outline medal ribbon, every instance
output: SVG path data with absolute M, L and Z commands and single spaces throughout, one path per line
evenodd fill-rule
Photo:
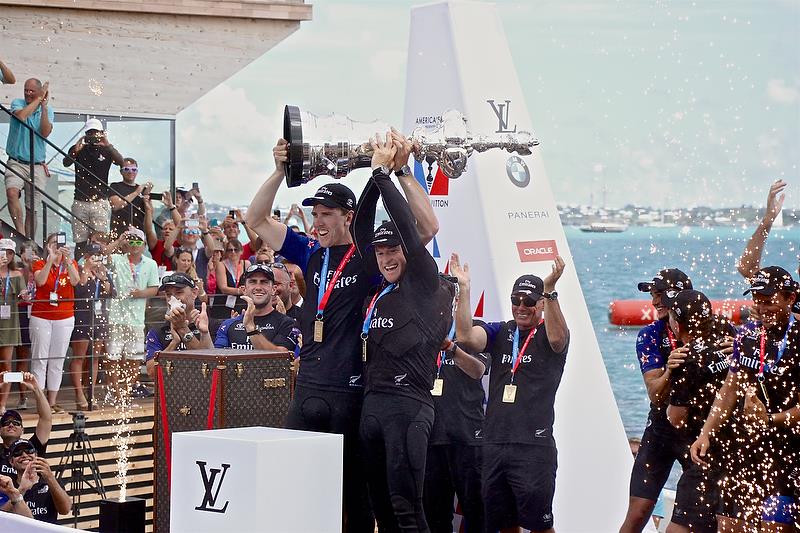
M 668 325 L 666 327 L 666 331 L 670 346 L 671 350 L 675 350 L 677 347 L 677 343 L 675 339 L 674 335 Z
M 760 339 L 760 365 L 757 377 L 758 381 L 763 382 L 764 378 L 764 372 L 767 367 L 772 367 L 777 366 L 783 355 L 787 346 L 789 333 L 795 321 L 794 315 L 790 313 L 789 322 L 778 350 L 775 361 L 770 365 L 765 364 L 766 350 L 766 329 L 763 330 Z
M 330 248 L 325 248 L 322 269 L 320 273 L 320 281 L 318 293 L 318 305 L 316 319 L 321 320 L 333 289 L 341 275 L 345 266 L 355 252 L 356 249 L 355 244 L 351 244 L 345 255 L 340 262 L 331 278 L 330 282 L 326 282 L 327 278 Z
M 539 327 L 543 323 L 543 319 L 537 326 L 530 331 L 520 350 L 519 345 L 519 329 L 516 327 L 513 339 L 512 354 L 512 359 L 511 382 L 513 383 L 515 374 L 521 361 L 523 355 L 531 339 L 532 339 Z
M 446 351 L 440 349 L 437 359 L 437 374 L 436 378 L 439 379 L 442 366 L 446 360 Z M 452 321 L 451 327 L 447 336 L 447 341 L 452 341 L 455 334 L 455 320 Z
M 235 271 L 229 260 L 225 260 L 224 265 L 225 263 L 226 270 L 230 273 L 233 278 L 233 287 L 236 288 L 238 287 L 238 283 L 242 273 L 242 267 L 243 263 L 242 261 L 238 262 Z
M 365 319 L 362 328 L 362 339 L 366 339 L 368 336 L 370 327 L 370 323 L 378 300 L 390 292 L 397 286 L 394 282 L 385 287 L 382 291 L 376 291 L 376 292 L 371 301 L 365 314 Z

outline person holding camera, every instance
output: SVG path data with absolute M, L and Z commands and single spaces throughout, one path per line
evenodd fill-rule
M 109 172 L 112 164 L 122 167 L 124 163 L 123 157 L 109 141 L 102 124 L 97 118 L 88 119 L 84 128 L 84 134 L 69 150 L 63 161 L 65 168 L 75 164 L 75 178 L 74 199 L 72 207 L 73 219 L 73 238 L 79 255 L 91 233 L 108 231 L 111 214 L 111 209 L 108 199 L 108 184 Z
M 54 413 L 64 412 L 63 408 L 55 403 L 61 383 L 65 358 L 74 325 L 74 286 L 81 282 L 77 263 L 71 257 L 71 253 L 66 244 L 66 235 L 61 232 L 49 235 L 45 244 L 46 260 L 37 260 L 32 266 L 36 288 L 30 321 L 30 332 L 32 347 L 32 371 L 38 383 L 45 386 L 50 406 Z
M 30 509 L 34 519 L 45 522 L 55 524 L 59 514 L 64 515 L 70 513 L 71 503 L 69 496 L 55 476 L 47 460 L 40 455 L 36 447 L 29 441 L 21 439 L 13 443 L 9 451 L 11 465 L 17 470 L 17 486 L 25 501 Z
M 111 183 L 108 198 L 112 210 L 111 221 L 111 232 L 113 238 L 117 238 L 127 231 L 130 225 L 143 231 L 145 211 L 144 196 L 149 195 L 153 187 L 150 181 L 137 185 L 136 180 L 139 171 L 137 160 L 126 156 L 120 169 L 123 181 Z

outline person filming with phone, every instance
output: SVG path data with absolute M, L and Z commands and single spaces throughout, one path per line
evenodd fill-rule
M 71 147 L 63 161 L 65 168 L 75 164 L 75 180 L 74 199 L 72 207 L 73 219 L 73 241 L 80 256 L 91 232 L 107 232 L 110 224 L 111 208 L 108 198 L 108 184 L 109 172 L 112 164 L 122 167 L 124 163 L 123 156 L 110 142 L 101 122 L 95 118 L 87 120 L 84 129 L 84 135 L 79 138 L 76 144 Z

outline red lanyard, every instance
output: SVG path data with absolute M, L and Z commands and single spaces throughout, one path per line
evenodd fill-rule
M 666 326 L 666 331 L 670 346 L 671 350 L 675 350 L 677 346 L 677 344 L 673 334 L 669 326 Z
M 533 337 L 538 329 L 538 327 L 543 323 L 543 319 L 528 335 L 516 357 L 511 371 L 512 375 L 512 379 L 515 374 L 522 359 L 524 353 L 530 341 Z
M 764 370 L 765 366 L 766 346 L 766 332 L 764 329 L 760 337 L 760 365 L 758 375 L 759 379 L 763 379 Z
M 345 255 L 340 262 L 329 282 L 327 282 L 325 291 L 318 303 L 317 316 L 318 320 L 322 316 L 326 307 L 332 291 L 341 275 L 345 266 L 355 252 L 356 249 L 355 244 L 351 244 Z M 324 284 L 327 277 L 327 268 L 326 271 L 320 273 L 320 287 Z

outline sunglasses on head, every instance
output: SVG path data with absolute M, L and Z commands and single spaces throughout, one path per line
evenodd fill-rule
M 246 270 L 247 273 L 252 273 L 258 271 L 268 272 L 270 273 L 272 272 L 272 268 L 270 265 L 262 263 L 255 263 L 248 267 Z
M 512 294 L 510 298 L 512 305 L 516 306 L 523 305 L 526 307 L 534 307 L 539 300 L 525 294 Z
M 37 451 L 36 451 L 35 447 L 32 446 L 28 447 L 19 447 L 13 451 L 12 456 L 16 458 L 21 456 L 24 454 L 33 455 L 37 455 Z
M 13 425 L 18 427 L 22 427 L 22 422 L 18 420 L 14 419 L 8 419 L 4 421 L 3 421 L 2 425 L 3 427 Z
M 127 172 L 138 172 L 138 168 L 134 167 L 122 167 L 122 171 Z
M 284 271 L 288 273 L 288 269 L 287 268 L 284 264 L 280 263 L 267 263 L 271 268 L 275 269 L 279 269 Z

